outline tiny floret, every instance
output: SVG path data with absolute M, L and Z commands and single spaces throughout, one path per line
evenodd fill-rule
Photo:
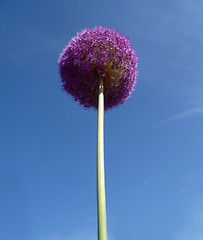
M 66 47 L 59 56 L 58 65 L 59 63 L 59 71 L 62 81 L 62 88 L 84 107 L 96 109 L 98 108 L 98 94 L 99 82 L 101 78 L 103 79 L 104 91 L 104 109 L 107 110 L 124 103 L 126 99 L 128 99 L 134 89 L 137 75 L 137 57 L 134 50 L 131 47 L 130 40 L 124 35 L 119 33 L 115 30 L 105 27 L 98 26 L 93 29 L 85 29 L 72 38 Z

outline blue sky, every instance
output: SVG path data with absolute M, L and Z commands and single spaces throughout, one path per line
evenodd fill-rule
M 96 240 L 96 144 L 97 112 L 85 110 L 61 91 L 57 62 L 59 54 L 73 36 L 85 27 L 93 27 L 97 25 L 109 26 L 128 36 L 139 57 L 139 76 L 135 91 L 125 105 L 105 113 L 105 158 L 108 232 L 110 240 L 203 240 L 203 110 L 203 33 L 202 29 L 203 19 L 203 2 L 199 0 L 187 0 L 165 1 L 155 0 L 97 1 L 89 0 L 83 1 L 75 0 L 23 1 L 1 0 L 0 5 L 0 46 L 1 50 L 0 67 L 0 107 L 1 111 L 0 130 L 0 240 Z

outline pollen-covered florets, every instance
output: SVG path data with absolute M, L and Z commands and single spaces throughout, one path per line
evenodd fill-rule
M 93 29 L 85 29 L 74 37 L 71 40 L 61 54 L 58 61 L 60 74 L 62 79 L 62 86 L 65 91 L 70 94 L 81 104 L 85 107 L 97 109 L 98 105 L 98 87 L 100 78 L 103 78 L 104 88 L 104 106 L 105 110 L 110 109 L 123 103 L 130 95 L 135 86 L 137 73 L 137 58 L 134 51 L 131 47 L 129 39 L 125 36 L 112 29 L 105 27 L 96 27 Z

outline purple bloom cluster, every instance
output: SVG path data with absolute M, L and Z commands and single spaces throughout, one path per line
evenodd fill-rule
M 98 109 L 98 92 L 99 80 L 103 77 L 104 91 L 104 108 L 107 110 L 124 103 L 125 100 L 128 99 L 136 83 L 137 69 L 137 57 L 134 50 L 131 47 L 129 39 L 115 30 L 105 27 L 98 26 L 93 29 L 85 29 L 74 37 L 71 40 L 61 54 L 58 61 L 60 74 L 62 81 L 62 87 L 65 91 L 73 96 L 75 100 L 87 108 L 91 108 Z

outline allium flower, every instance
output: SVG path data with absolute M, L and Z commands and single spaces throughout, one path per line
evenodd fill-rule
M 73 96 L 76 101 L 77 101 L 85 107 L 97 109 L 98 107 L 98 94 L 99 80 L 103 77 L 104 95 L 104 109 L 106 110 L 124 103 L 125 100 L 128 99 L 136 83 L 137 69 L 137 58 L 135 53 L 131 46 L 129 39 L 116 31 L 106 27 L 100 27 L 100 26 L 93 29 L 85 29 L 72 38 L 60 55 L 58 62 L 59 66 L 59 70 L 62 80 L 62 86 L 65 91 Z

